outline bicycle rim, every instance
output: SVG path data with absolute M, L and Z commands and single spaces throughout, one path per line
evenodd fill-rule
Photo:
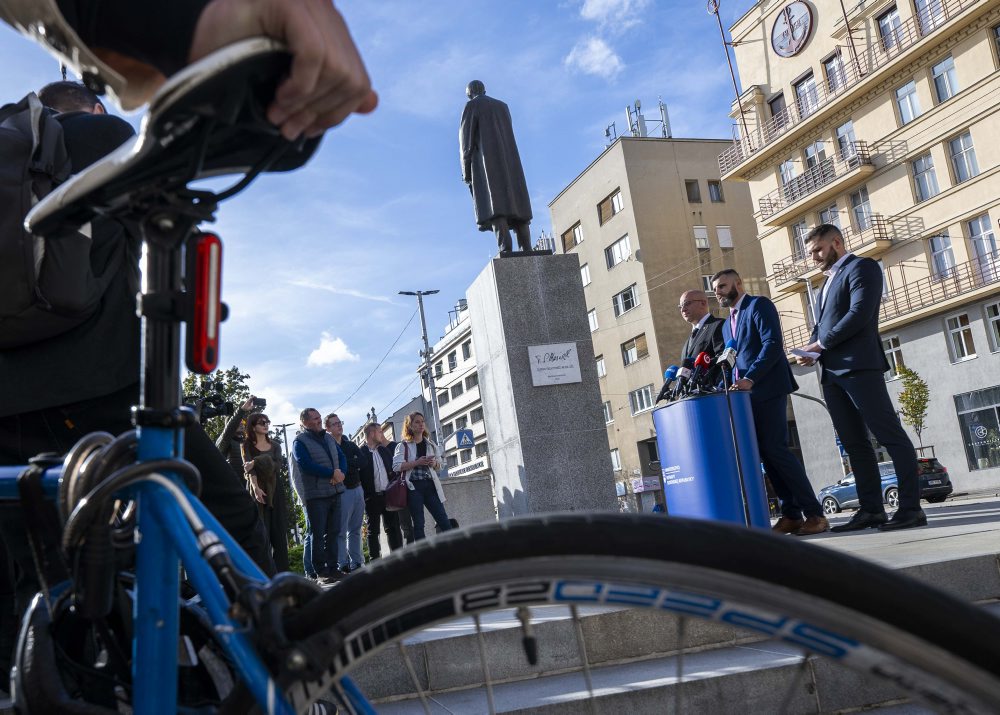
M 629 712 L 743 712 L 747 702 L 722 702 L 697 665 L 722 642 L 730 659 L 740 650 L 796 648 L 785 657 L 777 692 L 755 694 L 754 710 L 772 712 L 836 711 L 871 704 L 850 699 L 861 692 L 873 702 L 892 703 L 909 697 L 943 712 L 996 712 L 1000 704 L 1000 622 L 980 610 L 903 576 L 817 546 L 705 522 L 620 515 L 530 517 L 472 529 L 408 549 L 345 580 L 300 614 L 313 630 L 329 626 L 339 646 L 329 671 L 315 683 L 293 685 L 288 692 L 298 704 L 348 674 L 379 709 L 397 712 L 585 712 L 617 712 L 626 702 Z M 627 669 L 661 669 L 661 685 L 622 701 L 623 688 L 606 686 L 606 676 L 623 663 Z M 533 667 L 517 642 L 525 635 L 524 624 L 491 631 L 488 613 L 503 619 L 520 606 L 529 608 L 540 664 Z M 461 637 L 437 640 L 416 634 L 457 619 L 472 619 Z M 547 695 L 530 707 L 522 701 L 529 690 L 539 691 L 543 674 L 575 694 Z M 551 615 L 552 606 L 566 607 L 563 617 Z

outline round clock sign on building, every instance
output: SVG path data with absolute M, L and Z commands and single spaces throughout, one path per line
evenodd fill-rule
M 813 22 L 811 7 L 805 2 L 797 0 L 790 3 L 779 12 L 772 29 L 771 38 L 772 47 L 777 54 L 782 57 L 791 57 L 798 53 L 805 45 L 809 38 Z

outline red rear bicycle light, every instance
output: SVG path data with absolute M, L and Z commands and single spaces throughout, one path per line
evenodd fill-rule
M 187 367 L 193 372 L 199 374 L 209 374 L 217 367 L 219 356 L 219 326 L 222 319 L 221 286 L 222 243 L 217 235 L 206 233 L 197 233 L 192 236 L 187 247 L 187 288 L 190 312 L 187 322 L 186 359 Z

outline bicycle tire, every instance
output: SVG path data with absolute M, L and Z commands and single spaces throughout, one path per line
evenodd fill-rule
M 318 633 L 337 652 L 326 675 L 301 690 L 319 693 L 379 651 L 399 641 L 414 629 L 474 612 L 460 607 L 467 594 L 493 583 L 522 583 L 576 577 L 617 584 L 645 584 L 663 590 L 680 589 L 732 602 L 786 617 L 809 628 L 774 635 L 802 645 L 804 632 L 813 634 L 806 650 L 817 652 L 857 641 L 858 651 L 829 654 L 841 663 L 894 680 L 927 703 L 956 712 L 996 712 L 1000 707 L 1000 621 L 981 609 L 906 576 L 826 548 L 747 529 L 702 521 L 639 515 L 601 514 L 524 517 L 450 532 L 370 564 L 301 609 L 289 619 L 288 632 L 295 639 Z M 437 612 L 419 613 L 421 604 L 438 604 Z M 455 604 L 456 613 L 443 613 L 439 604 Z M 726 614 L 719 610 L 707 619 L 716 621 Z M 550 594 L 533 602 L 554 602 Z M 816 633 L 835 634 L 827 641 Z

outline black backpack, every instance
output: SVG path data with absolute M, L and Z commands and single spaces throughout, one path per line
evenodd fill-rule
M 22 347 L 59 335 L 82 323 L 95 313 L 108 285 L 121 266 L 125 250 L 124 245 L 100 276 L 93 275 L 90 257 L 91 241 L 89 224 L 76 231 L 67 231 L 51 236 L 38 236 L 27 233 L 23 224 L 29 210 L 71 174 L 71 162 L 65 146 L 62 127 L 53 111 L 45 108 L 32 92 L 19 102 L 0 107 L 0 350 Z

